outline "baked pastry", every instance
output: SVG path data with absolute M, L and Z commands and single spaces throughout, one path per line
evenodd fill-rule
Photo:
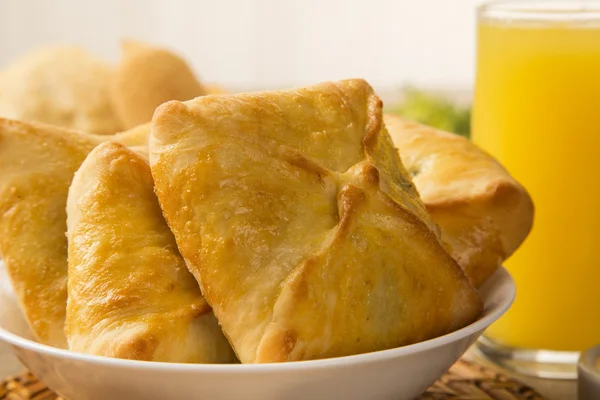
M 74 173 L 86 156 L 101 141 L 95 136 L 87 136 L 57 127 L 0 119 L 0 255 L 4 262 L 26 318 L 39 342 L 58 347 L 65 347 L 64 323 L 66 296 L 67 251 L 65 210 L 67 191 Z
M 68 250 L 68 298 L 65 330 L 70 350 L 104 356 L 149 361 L 195 363 L 235 362 L 235 356 L 210 308 L 202 296 L 197 283 L 187 269 L 177 250 L 175 240 L 164 219 L 153 189 L 153 183 L 149 165 L 144 157 L 120 144 L 108 142 L 98 146 L 90 153 L 73 178 L 67 202 Z
M 224 87 L 221 85 L 214 83 L 210 83 L 205 85 L 206 94 L 209 95 L 219 95 L 230 94 L 232 93 L 229 89 Z
M 114 106 L 125 129 L 150 121 L 156 107 L 169 100 L 188 100 L 206 94 L 204 87 L 197 79 L 189 66 L 182 58 L 167 50 L 132 41 L 124 41 L 123 46 L 123 53 L 121 62 L 117 69 L 111 91 Z
M 341 356 L 391 348 L 428 339 L 464 326 L 477 318 L 482 306 L 480 298 L 454 260 L 444 250 L 430 227 L 434 226 L 423 207 L 382 122 L 381 102 L 364 80 L 349 80 L 290 90 L 203 97 L 184 103 L 173 101 L 160 106 L 153 117 L 150 141 L 150 161 L 157 195 L 179 249 L 242 363 L 280 362 Z
M 103 137 L 100 139 L 115 142 L 131 147 L 136 146 L 147 147 L 150 133 L 151 126 L 149 122 L 134 127 L 128 130 L 121 132 L 109 137 Z
M 434 129 L 394 115 L 385 115 L 385 123 L 405 165 L 410 174 L 432 219 L 440 226 L 442 243 L 446 249 L 457 261 L 475 286 L 481 285 L 522 243 L 532 228 L 534 208 L 531 198 L 523 187 L 493 158 L 468 140 L 460 136 Z
M 140 127 L 115 135 L 93 135 L 43 124 L 19 122 L 0 118 L 0 256 L 4 262 L 25 316 L 38 340 L 43 343 L 58 347 L 65 347 L 64 321 L 66 302 L 67 259 L 66 220 L 65 210 L 68 190 L 73 175 L 90 151 L 101 142 L 108 140 L 117 140 L 125 144 L 142 146 L 146 145 L 150 126 Z
M 67 128 L 81 130 L 98 134 L 112 134 L 121 130 L 122 126 L 113 109 L 109 91 L 113 75 L 113 68 L 78 47 L 51 47 L 39 50 L 25 56 L 0 72 L 0 117 L 26 121 L 41 122 Z

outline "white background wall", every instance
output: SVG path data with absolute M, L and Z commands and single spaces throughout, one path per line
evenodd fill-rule
M 118 54 L 118 40 L 123 37 L 136 38 L 167 45 L 185 55 L 202 78 L 236 87 L 274 87 L 350 77 L 364 77 L 377 87 L 389 89 L 407 82 L 427 87 L 466 88 L 471 87 L 474 73 L 475 6 L 480 0 L 278 0 L 50 0 L 0 0 L 0 66 L 38 46 L 56 43 L 73 43 L 85 46 L 103 57 L 116 61 Z

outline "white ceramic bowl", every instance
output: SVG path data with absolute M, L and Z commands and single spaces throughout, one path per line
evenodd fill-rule
M 15 307 L 13 302 L 0 300 L 0 339 L 8 343 L 22 363 L 51 388 L 68 399 L 87 400 L 124 399 L 128 400 L 201 399 L 219 400 L 324 399 L 371 399 L 413 399 L 422 393 L 452 365 L 480 335 L 484 329 L 506 312 L 515 297 L 515 284 L 505 269 L 499 269 L 486 283 L 481 290 L 486 310 L 481 318 L 467 327 L 435 339 L 399 348 L 359 355 L 322 360 L 275 364 L 249 365 L 204 365 L 157 363 L 115 359 L 75 353 L 42 345 L 23 337 L 22 324 L 7 307 Z
M 578 367 L 578 394 L 580 400 L 597 400 L 600 395 L 600 344 L 583 352 L 579 358 Z

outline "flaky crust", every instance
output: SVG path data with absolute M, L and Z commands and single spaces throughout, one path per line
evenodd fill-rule
M 113 134 L 123 128 L 113 108 L 109 92 L 110 85 L 113 79 L 113 68 L 78 47 L 52 47 L 41 49 L 25 56 L 0 72 L 0 117 L 33 122 L 40 122 L 71 129 L 81 130 L 98 134 Z
M 67 205 L 68 223 L 68 294 L 66 332 L 70 350 L 112 357 L 151 361 L 197 363 L 232 362 L 236 358 L 210 308 L 202 296 L 197 283 L 186 267 L 176 248 L 175 240 L 164 219 L 154 192 L 150 168 L 144 157 L 120 144 L 108 142 L 100 145 L 90 153 L 77 172 L 70 187 Z
M 434 233 L 432 224 L 383 126 L 380 101 L 365 81 L 351 80 L 292 90 L 223 96 L 206 96 L 186 103 L 170 102 L 160 107 L 154 115 L 150 143 L 150 162 L 160 203 L 181 252 L 242 363 L 292 361 L 347 355 L 389 348 L 428 339 L 468 324 L 481 312 L 481 301 L 455 261 L 443 250 Z
M 86 156 L 100 141 L 97 137 L 82 135 L 76 132 L 39 124 L 30 124 L 0 119 L 0 252 L 25 315 L 35 335 L 43 343 L 58 347 L 65 347 L 64 322 L 66 299 L 66 267 L 67 263 L 66 218 L 65 208 L 67 191 L 74 173 Z
M 385 115 L 385 123 L 407 169 L 411 174 L 423 201 L 433 220 L 440 226 L 444 247 L 460 264 L 473 284 L 479 287 L 519 246 L 532 228 L 534 208 L 530 197 L 524 188 L 493 158 L 468 140 L 457 135 L 441 131 L 392 115 Z
M 115 135 L 93 135 L 43 124 L 14 121 L 0 118 L 0 256 L 5 264 L 24 314 L 39 342 L 58 347 L 66 347 L 64 324 L 66 301 L 67 259 L 66 216 L 65 211 L 68 189 L 74 174 L 89 152 L 96 146 L 104 141 L 118 141 L 131 146 L 146 146 L 149 125 L 137 127 L 132 130 Z
M 206 90 L 197 79 L 191 69 L 185 61 L 177 55 L 167 50 L 132 41 L 124 41 L 122 60 L 116 71 L 114 80 L 111 86 L 111 97 L 117 113 L 125 128 L 130 128 L 150 121 L 154 111 L 160 104 L 170 100 L 188 100 L 206 94 Z

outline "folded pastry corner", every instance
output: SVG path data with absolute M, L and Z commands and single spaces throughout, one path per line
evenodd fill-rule
M 122 60 L 115 73 L 115 78 L 111 87 L 111 96 L 114 107 L 125 128 L 131 128 L 137 125 L 149 122 L 156 107 L 170 100 L 187 100 L 207 94 L 206 89 L 198 80 L 189 66 L 182 58 L 168 50 L 144 44 L 136 41 L 127 40 L 123 42 L 122 54 Z
M 76 173 L 70 188 L 67 202 L 69 255 L 68 262 L 68 294 L 66 332 L 70 350 L 112 357 L 151 361 L 197 363 L 217 363 L 234 362 L 236 358 L 215 317 L 201 294 L 198 284 L 188 270 L 177 250 L 175 240 L 164 219 L 154 191 L 150 168 L 145 157 L 118 143 L 108 142 L 97 146 L 88 156 Z
M 293 361 L 340 356 L 385 349 L 418 342 L 458 329 L 473 321 L 483 309 L 480 297 L 455 261 L 443 249 L 435 233 L 436 227 L 426 212 L 382 122 L 381 102 L 364 80 L 348 80 L 289 90 L 202 97 L 183 103 L 174 101 L 164 104 L 155 111 L 150 140 L 150 163 L 160 204 L 182 254 L 242 363 Z
M 67 245 L 66 236 L 66 195 L 74 173 L 89 152 L 102 140 L 98 137 L 47 125 L 0 119 L 0 255 L 3 260 L 21 306 L 35 336 L 43 343 L 58 347 L 65 347 L 64 321 L 66 301 Z
M 441 227 L 441 240 L 446 249 L 465 271 L 472 283 L 478 288 L 520 245 L 532 229 L 534 210 L 533 203 L 527 191 L 491 156 L 463 137 L 436 129 L 393 115 L 386 115 L 384 120 L 404 164 L 411 174 L 423 201 L 432 218 Z

